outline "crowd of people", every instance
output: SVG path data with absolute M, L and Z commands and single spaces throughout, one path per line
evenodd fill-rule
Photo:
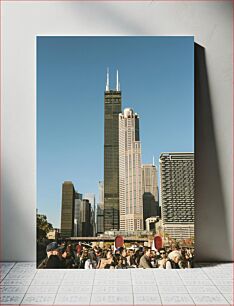
M 104 247 L 96 246 L 93 247 L 86 244 L 79 243 L 73 244 L 70 242 L 62 242 L 59 244 L 55 241 L 43 246 L 43 243 L 39 244 L 37 249 L 38 255 L 37 261 L 39 269 L 54 269 L 58 268 L 67 269 L 116 269 L 139 268 L 181 269 L 194 267 L 194 248 L 180 247 L 179 244 L 173 244 L 169 247 L 160 248 L 159 250 L 148 247 L 135 244 L 128 248 L 123 247 L 115 248 L 114 245 L 105 245 Z

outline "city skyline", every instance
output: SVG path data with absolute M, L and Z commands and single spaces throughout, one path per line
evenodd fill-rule
M 160 153 L 167 151 L 193 151 L 193 124 L 193 37 L 141 37 L 137 38 L 103 37 L 99 38 L 61 37 L 38 37 L 38 81 L 37 85 L 38 99 L 38 139 L 38 202 L 37 207 L 40 213 L 46 214 L 50 222 L 56 227 L 60 227 L 61 187 L 62 183 L 67 180 L 72 181 L 78 192 L 83 194 L 89 192 L 95 193 L 98 203 L 98 182 L 103 179 L 103 93 L 105 89 L 106 68 L 110 66 L 110 79 L 111 87 L 114 87 L 113 77 L 118 67 L 120 75 L 123 108 L 132 107 L 139 115 L 141 121 L 140 125 L 142 148 L 142 163 L 151 163 L 154 154 L 157 167 Z M 96 46 L 97 53 L 101 60 L 98 67 L 94 66 L 87 61 L 91 53 L 90 45 Z M 116 47 L 119 51 L 119 44 L 121 40 L 125 42 L 124 51 L 128 50 L 124 56 L 123 52 L 116 57 Z M 164 138 L 173 125 L 178 135 L 177 140 L 172 133 L 169 140 Z M 162 117 L 167 115 L 169 127 L 164 127 L 168 132 L 162 130 L 163 125 Z M 134 60 L 131 60 L 132 51 L 143 42 L 142 51 L 133 53 Z M 76 65 L 67 58 L 70 51 L 72 58 L 80 63 Z M 70 68 L 69 75 L 63 74 L 59 77 L 58 70 L 67 72 Z M 149 143 L 149 132 L 155 140 L 154 144 Z M 58 51 L 54 59 L 50 58 L 57 47 Z M 145 58 L 146 51 L 151 52 L 151 57 Z M 85 47 L 89 51 L 88 55 L 83 55 Z M 131 61 L 127 67 L 123 65 L 127 60 Z M 134 69 L 133 64 L 137 62 L 138 57 L 138 67 Z M 82 84 L 86 79 L 87 85 L 82 89 Z M 112 49 L 112 55 L 107 56 L 110 52 L 110 40 Z M 141 66 L 144 58 L 146 68 Z M 80 54 L 75 53 L 82 46 Z M 86 59 L 83 65 L 79 61 Z M 160 59 L 165 64 L 160 66 Z M 60 83 L 66 78 L 65 84 Z M 180 75 L 176 79 L 176 72 Z M 171 90 L 165 91 L 168 86 Z M 151 62 L 153 57 L 156 62 Z M 161 126 L 161 138 L 159 131 Z M 79 85 L 74 83 L 78 80 Z M 59 141 L 63 140 L 60 146 Z M 66 52 L 61 53 L 61 49 Z M 59 88 L 59 84 L 64 85 Z M 155 92 L 155 87 L 159 92 Z M 87 66 L 85 71 L 85 62 Z M 155 67 L 159 69 L 154 71 Z

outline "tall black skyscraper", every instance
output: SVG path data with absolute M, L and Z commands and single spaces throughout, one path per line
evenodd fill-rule
M 64 237 L 72 237 L 74 232 L 74 213 L 75 195 L 75 191 L 73 183 L 70 181 L 65 181 L 62 186 L 62 199 L 61 220 L 61 236 Z
M 116 89 L 114 90 L 110 90 L 109 81 L 109 71 L 107 71 L 107 75 L 106 88 L 104 96 L 104 230 L 119 229 L 119 113 L 121 113 L 121 94 L 118 76 L 118 72 L 117 70 Z

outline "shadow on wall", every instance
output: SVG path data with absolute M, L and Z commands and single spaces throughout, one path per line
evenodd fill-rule
M 195 63 L 195 243 L 196 261 L 232 261 L 232 247 L 228 232 L 228 225 L 226 221 L 226 213 L 224 203 L 224 194 L 223 194 L 221 177 L 218 159 L 217 147 L 214 130 L 214 120 L 212 114 L 212 108 L 208 77 L 206 65 L 205 50 L 203 47 L 195 43 L 194 49 Z M 213 254 L 211 259 L 207 254 Z

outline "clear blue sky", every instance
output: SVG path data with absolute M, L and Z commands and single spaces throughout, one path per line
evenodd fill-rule
M 171 152 L 194 151 L 194 37 L 37 37 L 37 207 L 40 213 L 46 214 L 50 222 L 56 227 L 60 227 L 61 199 L 61 190 L 63 181 L 72 180 L 76 189 L 79 193 L 94 192 L 98 199 L 98 181 L 103 179 L 104 127 L 104 94 L 106 78 L 106 67 L 110 69 L 110 87 L 115 88 L 116 69 L 119 69 L 120 80 L 122 95 L 122 108 L 130 107 L 140 115 L 140 137 L 142 144 L 142 163 L 151 163 L 154 154 L 157 166 L 160 152 Z

